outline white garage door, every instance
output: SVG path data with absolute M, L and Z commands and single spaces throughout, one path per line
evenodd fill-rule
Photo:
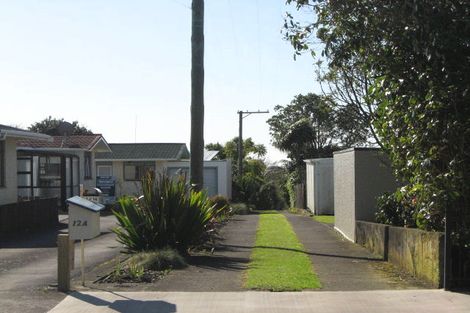
M 213 196 L 218 194 L 218 171 L 216 167 L 205 167 L 203 174 L 204 183 L 204 187 L 207 191 L 209 196 Z M 189 179 L 189 167 L 168 167 L 167 172 L 170 177 L 175 175 L 178 173 L 186 173 L 187 178 Z

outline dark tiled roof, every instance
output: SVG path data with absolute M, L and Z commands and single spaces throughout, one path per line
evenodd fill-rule
M 185 143 L 123 143 L 121 144 L 109 144 L 109 145 L 113 153 L 97 153 L 95 157 L 96 159 L 107 160 L 158 160 L 156 159 L 165 160 L 172 160 L 189 159 L 189 152 Z
M 60 136 L 51 136 L 53 140 L 50 142 L 41 141 L 32 139 L 28 139 L 20 140 L 16 143 L 18 147 L 38 148 L 73 148 L 90 150 L 103 136 L 100 134 L 93 134 L 91 135 L 82 135 Z

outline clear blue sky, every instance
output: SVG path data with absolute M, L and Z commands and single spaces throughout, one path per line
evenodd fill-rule
M 148 142 L 187 142 L 189 147 L 190 129 L 190 39 L 191 21 L 190 0 L 49 0 L 23 1 L 0 0 L 0 123 L 25 127 L 50 115 L 78 121 L 98 133 L 102 133 L 109 142 Z M 288 103 L 296 94 L 319 91 L 314 78 L 313 60 L 308 54 L 294 61 L 292 47 L 283 40 L 280 32 L 286 7 L 285 0 L 205 0 L 205 142 L 224 142 L 238 135 L 237 110 L 270 110 L 270 114 L 250 116 L 244 120 L 244 135 L 268 146 L 268 160 L 275 161 L 284 156 L 271 146 L 267 119 L 272 113 L 275 105 Z

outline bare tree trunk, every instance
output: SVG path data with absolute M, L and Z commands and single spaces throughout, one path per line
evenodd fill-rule
M 192 55 L 191 86 L 191 137 L 190 148 L 191 152 L 190 163 L 190 179 L 194 189 L 200 191 L 203 187 L 203 165 L 204 143 L 204 0 L 192 0 L 192 35 L 191 39 Z

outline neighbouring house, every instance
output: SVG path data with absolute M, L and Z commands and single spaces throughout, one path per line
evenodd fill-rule
M 108 144 L 113 152 L 97 153 L 95 158 L 96 164 L 96 172 L 99 181 L 101 176 L 105 179 L 111 177 L 115 184 L 115 195 L 117 196 L 138 194 L 140 190 L 140 181 L 143 176 L 148 170 L 152 170 L 158 173 L 164 173 L 172 176 L 178 173 L 185 173 L 189 179 L 190 154 L 185 143 L 116 143 L 114 144 Z M 209 195 L 222 195 L 231 199 L 231 160 L 211 160 L 217 153 L 213 151 L 205 151 L 204 172 L 204 186 L 207 190 Z
M 90 135 L 75 135 L 51 136 L 51 141 L 41 141 L 34 138 L 23 139 L 17 142 L 18 175 L 18 197 L 23 200 L 47 197 L 57 197 L 62 208 L 66 207 L 65 200 L 75 195 L 80 195 L 80 185 L 83 185 L 85 190 L 94 188 L 96 185 L 96 175 L 94 161 L 96 153 L 111 152 L 109 145 L 101 134 L 92 134 Z
M 17 142 L 23 140 L 32 140 L 40 142 L 46 143 L 53 139 L 50 136 L 0 124 L 0 205 L 5 204 L 16 203 L 18 199 L 18 186 L 17 163 Z
M 318 158 L 316 159 L 308 159 L 303 161 L 306 163 L 306 190 L 307 208 L 315 215 L 334 215 L 334 195 L 333 172 L 333 158 Z
M 0 125 L 0 233 L 19 232 L 56 225 L 58 221 L 58 207 L 56 198 L 44 198 L 25 201 L 19 197 L 19 191 L 18 187 L 19 179 L 18 174 L 17 143 L 21 140 L 33 140 L 46 142 L 52 139 L 50 136 L 28 131 L 14 127 Z
M 354 242 L 356 234 L 356 220 L 374 222 L 377 209 L 377 197 L 386 192 L 392 192 L 399 186 L 393 174 L 388 157 L 379 148 L 351 148 L 344 150 L 334 152 L 334 199 L 335 229 L 342 233 L 344 237 Z

